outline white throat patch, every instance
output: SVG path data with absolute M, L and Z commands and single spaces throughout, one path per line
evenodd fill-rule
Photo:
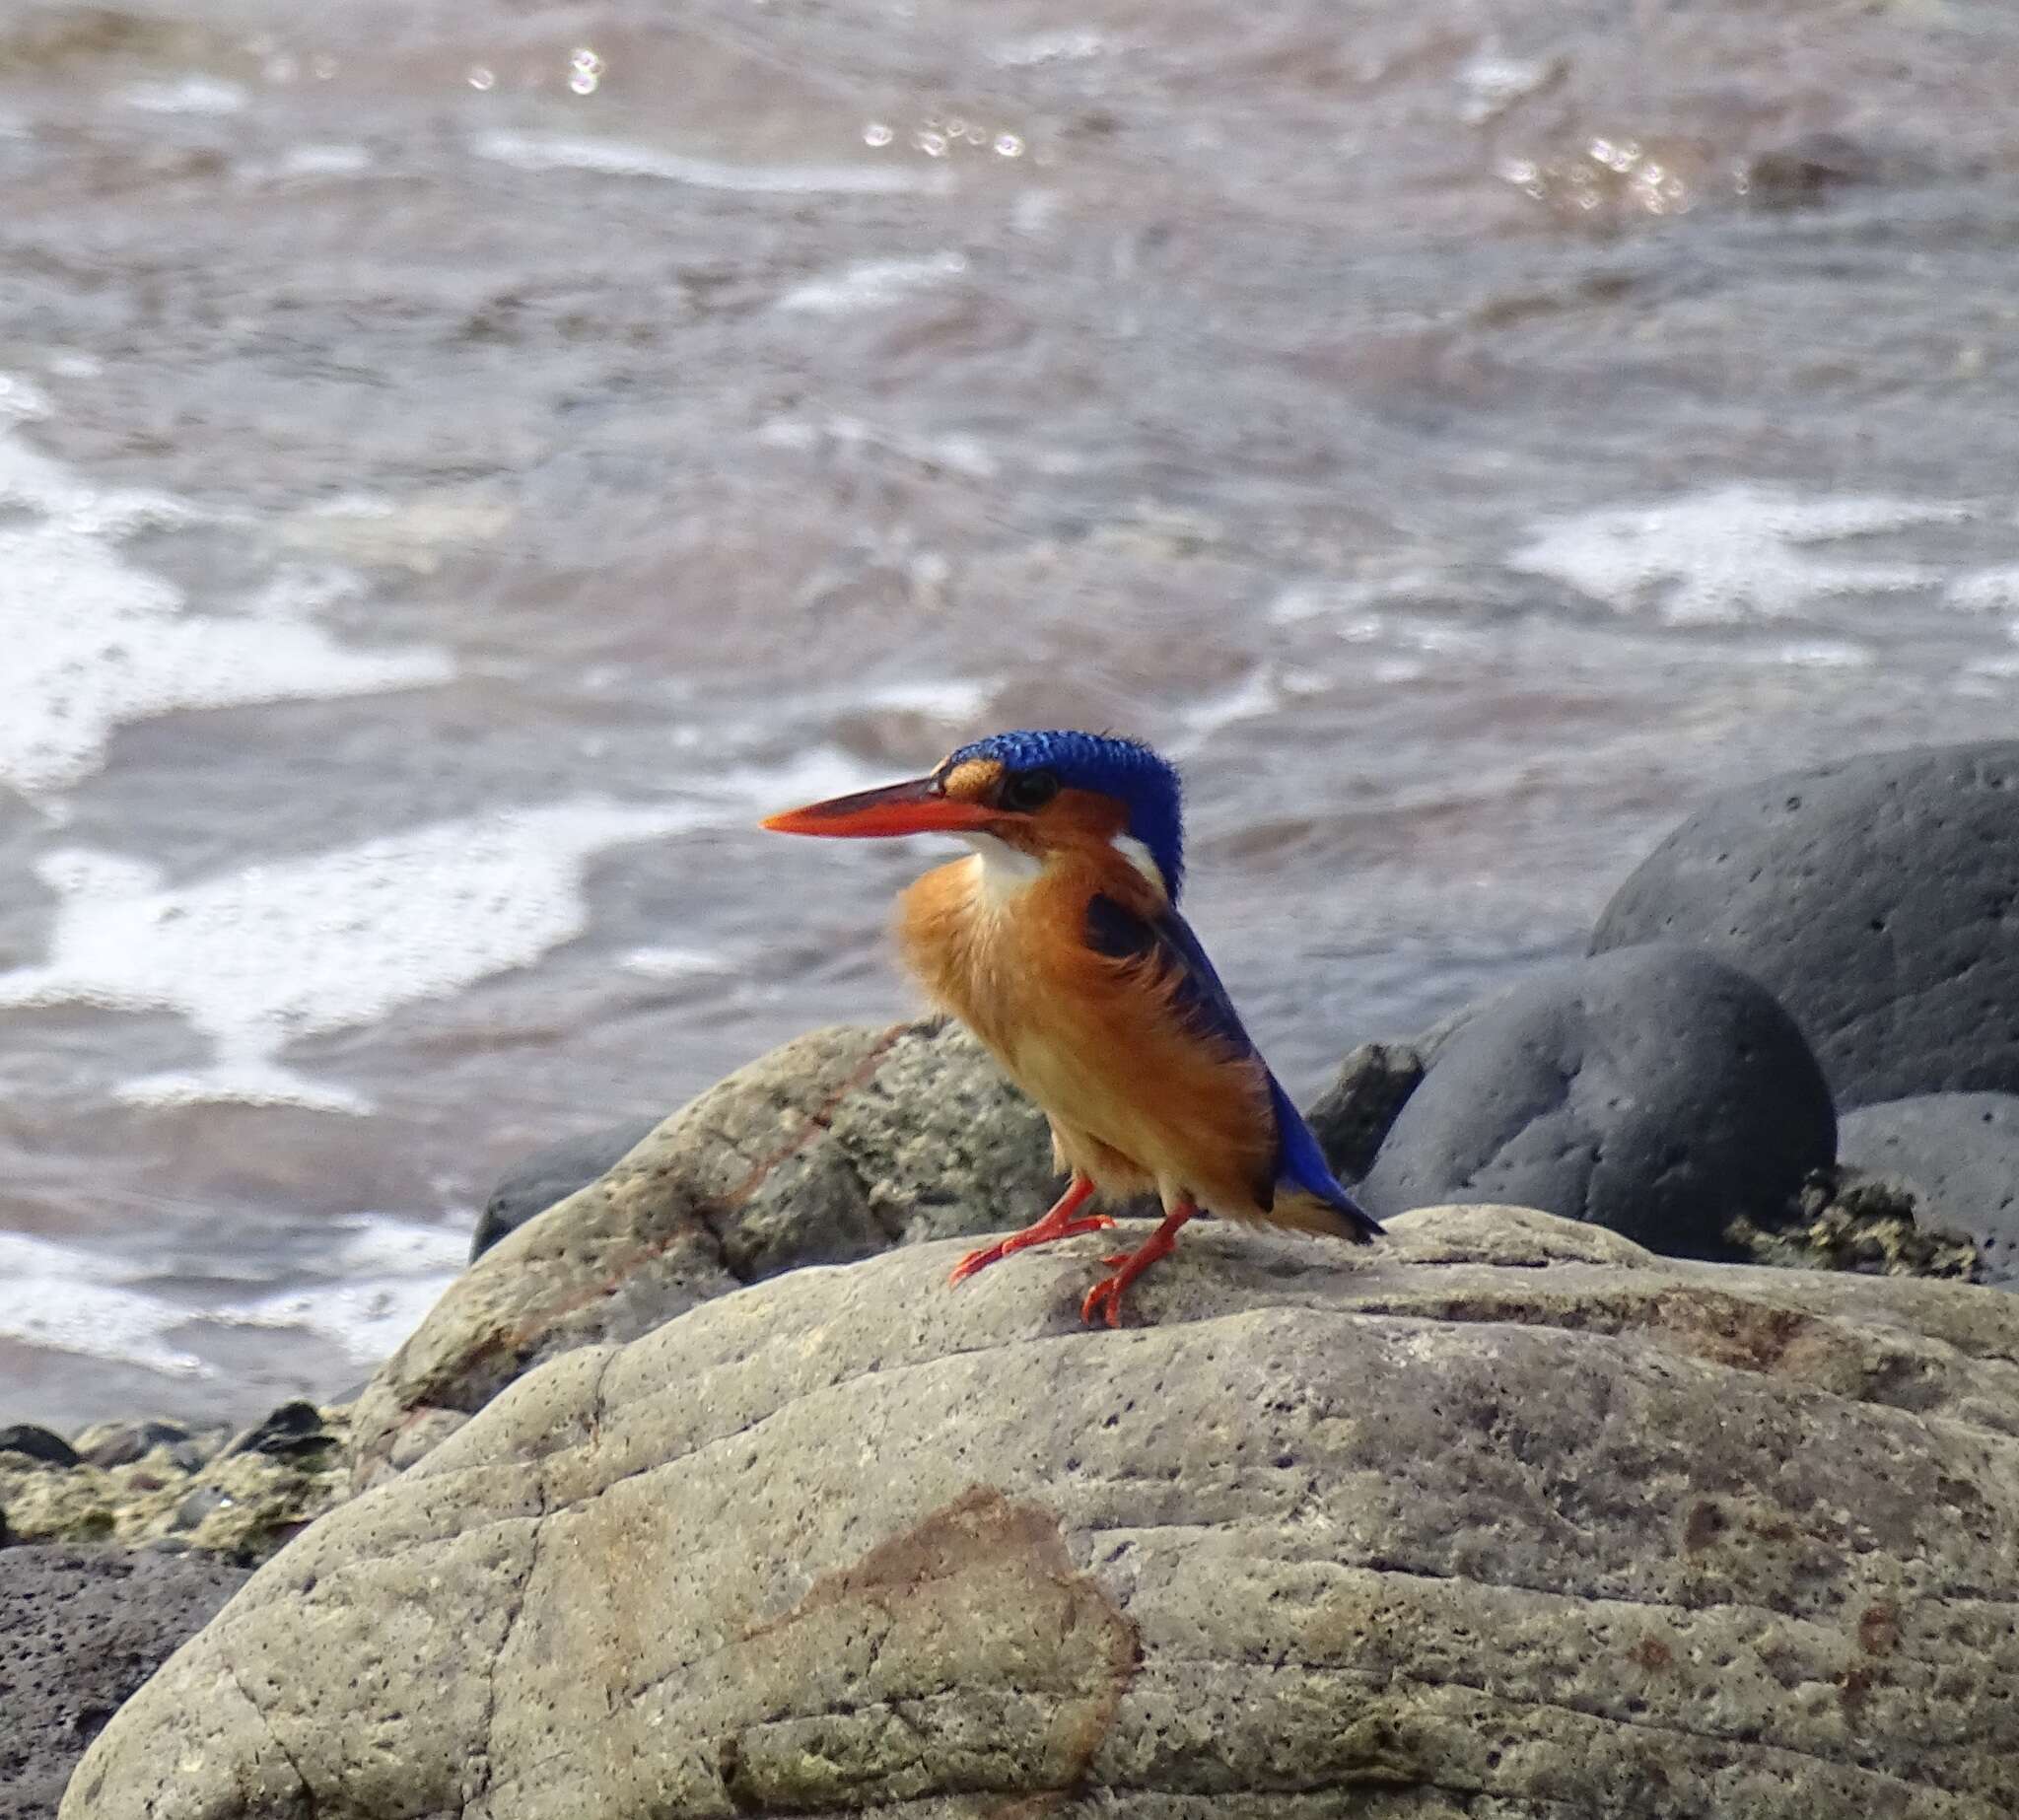
M 1043 870 L 1042 861 L 991 834 L 974 831 L 961 836 L 979 855 L 981 863 L 981 893 L 984 903 L 991 909 L 1001 909 L 1036 881 Z

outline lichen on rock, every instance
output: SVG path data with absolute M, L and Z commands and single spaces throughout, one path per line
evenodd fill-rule
M 203 1442 L 166 1425 L 132 1425 L 144 1438 L 148 1426 L 164 1431 L 141 1451 L 113 1448 L 103 1466 L 86 1456 L 67 1466 L 0 1451 L 0 1509 L 13 1542 L 152 1545 L 210 1552 L 241 1566 L 258 1565 L 348 1495 L 349 1409 L 286 1404 L 263 1424 L 221 1446 L 222 1435 Z M 102 1453 L 103 1431 L 80 1435 L 87 1453 Z

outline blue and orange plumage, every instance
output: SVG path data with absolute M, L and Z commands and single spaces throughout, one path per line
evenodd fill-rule
M 1156 1192 L 1166 1213 L 1158 1231 L 1139 1250 L 1107 1259 L 1114 1270 L 1085 1296 L 1082 1315 L 1118 1325 L 1127 1285 L 1173 1246 L 1177 1229 L 1199 1210 L 1365 1243 L 1381 1230 L 1333 1176 L 1313 1136 L 1255 1048 L 1202 946 L 1176 906 L 1183 876 L 1180 782 L 1167 763 L 1142 743 L 1078 732 L 1001 734 L 956 750 L 927 777 L 772 816 L 764 825 L 779 831 L 845 837 L 943 831 L 969 838 L 977 854 L 925 875 L 901 898 L 899 941 L 906 961 L 934 1001 L 965 1022 L 1047 1114 L 1069 1189 L 1043 1221 L 963 1260 L 954 1282 L 1024 1247 L 1113 1224 L 1105 1215 L 1080 1213 L 1088 1199 Z

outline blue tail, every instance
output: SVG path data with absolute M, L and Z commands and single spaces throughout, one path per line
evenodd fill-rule
M 1277 1183 L 1311 1195 L 1341 1215 L 1358 1242 L 1366 1242 L 1382 1234 L 1383 1228 L 1358 1204 L 1347 1189 L 1334 1176 L 1313 1134 L 1272 1072 L 1268 1078 L 1279 1134 Z

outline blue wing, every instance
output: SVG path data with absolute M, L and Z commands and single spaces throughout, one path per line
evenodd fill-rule
M 1176 908 L 1146 918 L 1103 894 L 1094 894 L 1086 907 L 1085 932 L 1089 947 L 1113 958 L 1142 960 L 1174 978 L 1173 1003 L 1195 1033 L 1220 1041 L 1237 1055 L 1261 1059 L 1198 937 Z M 1338 1211 L 1366 1237 L 1381 1229 L 1335 1178 L 1313 1134 L 1276 1077 L 1264 1067 L 1279 1136 L 1273 1175 L 1261 1198 L 1267 1207 L 1279 1185 L 1308 1193 Z

